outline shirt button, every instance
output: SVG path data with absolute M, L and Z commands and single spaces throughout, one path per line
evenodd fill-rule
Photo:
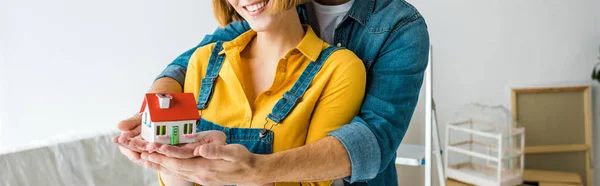
M 337 47 L 341 47 L 343 45 L 341 43 L 337 43 Z
M 250 122 L 251 121 L 251 117 L 247 117 L 246 120 L 246 122 Z
M 286 72 L 286 68 L 284 67 L 280 67 L 279 70 L 280 72 L 285 73 Z

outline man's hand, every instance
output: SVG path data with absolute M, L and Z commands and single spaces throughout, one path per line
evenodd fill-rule
M 144 165 L 155 170 L 175 175 L 177 178 L 203 185 L 219 185 L 242 184 L 258 185 L 265 184 L 262 177 L 270 175 L 264 173 L 265 171 L 261 169 L 259 165 L 264 161 L 264 156 L 251 153 L 243 146 L 238 144 L 224 145 L 210 144 L 206 144 L 197 147 L 193 155 L 202 157 L 182 159 L 165 156 L 163 154 L 143 152 L 141 156 L 144 162 Z
M 200 146 L 209 144 L 216 145 L 225 145 L 226 136 L 223 132 L 214 130 L 216 131 L 204 131 L 196 134 L 196 143 L 191 143 L 185 144 L 178 146 L 172 146 L 167 144 L 153 143 L 147 144 L 145 153 L 149 153 L 158 152 L 163 154 L 168 157 L 172 157 L 182 159 L 186 159 L 194 157 L 194 152 L 198 150 Z M 158 169 L 161 173 L 161 178 L 164 184 L 171 185 L 193 185 L 189 178 L 185 177 L 179 176 L 175 173 L 165 168 L 160 168 Z M 145 162 L 142 161 L 143 166 L 151 168 L 154 165 L 147 161 Z
M 350 161 L 343 145 L 334 137 L 326 137 L 311 144 L 267 155 L 260 155 L 251 153 L 243 146 L 237 144 L 223 145 L 208 144 L 197 147 L 193 152 L 194 158 L 182 159 L 167 156 L 157 153 L 142 153 L 143 166 L 175 176 L 180 179 L 205 185 L 230 185 L 234 184 L 241 185 L 259 185 L 277 182 L 316 182 L 348 177 L 351 172 Z

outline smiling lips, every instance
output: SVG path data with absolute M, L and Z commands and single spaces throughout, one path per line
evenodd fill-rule
M 245 9 L 250 12 L 256 12 L 260 10 L 264 7 L 265 7 L 268 2 L 269 1 L 263 1 L 255 4 L 244 6 Z

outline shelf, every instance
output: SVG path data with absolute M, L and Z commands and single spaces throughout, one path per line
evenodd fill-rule
M 586 151 L 589 149 L 588 145 L 584 144 L 571 144 L 569 145 L 556 145 L 536 146 L 529 146 L 525 147 L 525 153 L 528 154 L 536 154 L 547 153 L 568 152 L 573 152 Z
M 464 141 L 448 145 L 449 149 L 457 152 L 465 154 L 470 155 L 476 154 L 477 157 L 494 161 L 497 161 L 497 147 L 493 146 L 493 145 L 480 142 L 472 141 Z M 523 154 L 522 150 L 511 148 L 503 148 L 502 159 L 507 159 L 514 158 L 518 157 Z M 491 154 L 486 154 L 485 152 L 477 151 L 472 149 L 482 149 L 489 150 Z M 463 152 L 467 151 L 467 153 Z
M 466 121 L 451 123 L 447 126 L 450 128 L 483 136 L 494 138 L 502 136 L 507 137 L 519 135 L 524 132 L 524 128 L 513 128 L 497 125 L 493 123 L 483 121 L 475 120 L 468 120 Z
M 446 173 L 449 178 L 455 179 L 463 182 L 472 184 L 477 185 L 516 185 L 521 184 L 522 177 L 520 172 L 516 171 L 501 171 L 501 177 L 500 182 L 498 182 L 496 168 L 487 166 L 471 164 L 472 163 L 463 163 L 450 166 L 447 168 Z

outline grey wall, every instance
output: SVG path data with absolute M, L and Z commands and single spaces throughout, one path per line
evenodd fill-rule
M 561 0 L 534 0 L 522 1 L 514 0 L 498 1 L 461 0 L 443 1 L 436 0 L 424 1 L 408 0 L 419 9 L 428 22 L 434 54 L 434 98 L 437 104 L 439 121 L 442 129 L 456 111 L 464 104 L 475 101 L 503 105 L 510 109 L 510 87 L 563 84 L 593 84 L 594 127 L 594 142 L 599 141 L 600 127 L 597 126 L 600 113 L 597 108 L 600 103 L 600 94 L 597 83 L 590 80 L 591 71 L 599 56 L 598 49 L 600 45 L 600 1 L 590 0 L 565 1 Z M 409 143 L 423 143 L 423 108 L 420 104 L 404 142 Z M 401 185 L 422 185 L 421 176 L 420 168 L 400 168 Z M 595 150 L 600 149 L 600 143 L 595 143 Z M 596 178 L 600 178 L 600 171 L 596 169 Z M 600 161 L 595 161 L 595 167 L 600 167 Z M 597 152 L 594 160 L 600 159 Z

